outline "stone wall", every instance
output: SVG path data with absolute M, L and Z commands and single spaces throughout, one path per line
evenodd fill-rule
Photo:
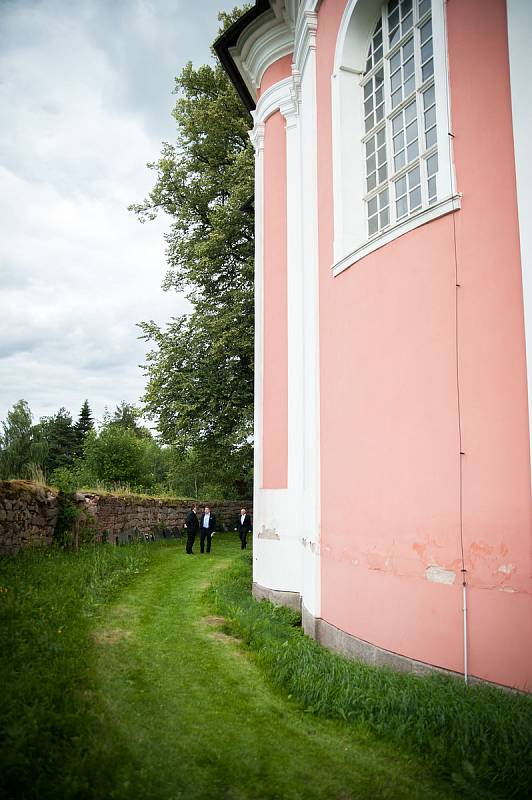
M 128 496 L 100 495 L 91 493 L 77 493 L 76 498 L 78 503 L 84 506 L 95 521 L 95 527 L 100 535 L 112 543 L 121 543 L 133 540 L 139 535 L 152 535 L 157 538 L 179 535 L 183 529 L 185 518 L 192 504 L 180 500 L 145 498 L 132 495 Z M 215 514 L 218 529 L 223 530 L 232 529 L 242 506 L 241 501 L 198 501 L 198 518 L 206 502 L 210 504 L 211 511 Z M 252 512 L 251 501 L 244 501 L 248 510 Z
M 25 481 L 0 481 L 0 556 L 15 552 L 22 547 L 34 545 L 48 545 L 52 542 L 54 529 L 57 521 L 59 507 L 57 491 L 48 487 L 44 487 Z
M 79 492 L 71 499 L 78 507 L 86 510 L 88 523 L 95 535 L 96 541 L 106 541 L 113 544 L 126 543 L 140 537 L 163 538 L 180 535 L 186 515 L 191 507 L 191 501 L 149 498 L 132 495 L 124 496 Z M 0 555 L 13 554 L 21 548 L 36 544 L 51 545 L 59 511 L 59 498 L 57 490 L 24 481 L 0 481 Z M 252 501 L 198 501 L 198 512 L 207 502 L 216 516 L 218 530 L 228 530 L 233 528 L 243 504 L 252 515 Z

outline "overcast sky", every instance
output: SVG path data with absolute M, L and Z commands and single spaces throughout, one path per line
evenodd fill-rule
M 209 47 L 217 32 L 217 11 L 231 9 L 237 2 L 215 0 L 0 0 L 0 421 L 19 398 L 28 400 L 35 419 L 65 406 L 76 417 L 85 397 L 99 418 L 107 404 L 111 409 L 122 400 L 138 403 L 145 382 L 139 366 L 147 348 L 138 338 L 137 321 L 153 319 L 161 324 L 188 309 L 183 296 L 159 288 L 166 270 L 163 237 L 167 222 L 140 223 L 126 206 L 142 200 L 153 184 L 153 174 L 144 166 L 159 155 L 161 141 L 173 141 L 176 127 L 172 117 L 174 78 L 189 59 L 196 65 L 210 61 Z

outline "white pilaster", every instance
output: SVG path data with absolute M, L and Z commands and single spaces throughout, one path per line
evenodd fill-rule
M 318 252 L 317 223 L 317 116 L 316 93 L 316 49 L 317 13 L 305 10 L 298 21 L 296 36 L 295 65 L 301 76 L 301 99 L 300 132 L 301 167 L 300 195 L 302 211 L 302 285 L 303 317 L 303 400 L 302 411 L 304 436 L 303 459 L 303 534 L 302 601 L 307 610 L 316 618 L 321 614 L 320 536 L 320 483 L 319 382 Z
M 530 100 L 530 76 L 532 72 L 532 8 L 530 0 L 507 0 L 509 55 L 513 128 L 517 193 L 523 290 L 526 350 L 528 381 L 528 401 L 530 448 L 532 455 L 532 224 L 532 104 Z

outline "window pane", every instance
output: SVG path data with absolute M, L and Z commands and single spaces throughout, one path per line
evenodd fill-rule
M 414 51 L 414 42 L 413 38 L 410 38 L 403 47 L 403 61 L 406 61 L 409 57 L 413 55 Z
M 405 196 L 396 202 L 396 215 L 398 219 L 406 215 L 408 209 L 407 204 L 407 200 Z
M 395 182 L 395 187 L 396 197 L 399 197 L 405 194 L 407 189 L 406 184 L 406 179 L 403 175 L 403 177 L 399 179 Z
M 421 62 L 424 63 L 432 56 L 433 52 L 433 46 L 432 39 L 431 39 L 423 45 L 421 49 Z
M 404 133 L 402 130 L 398 135 L 393 138 L 393 144 L 394 154 L 398 152 L 403 149 L 405 145 L 404 137 Z
M 416 186 L 420 184 L 420 171 L 419 167 L 416 167 L 407 174 L 408 180 L 409 190 Z
M 368 192 L 375 188 L 377 184 L 377 177 L 375 171 L 373 174 L 368 176 L 367 181 L 367 190 Z
M 434 85 L 429 88 L 423 93 L 424 107 L 426 109 L 433 105 L 435 102 L 435 89 Z
M 411 122 L 416 118 L 416 103 L 412 102 L 406 107 L 404 111 L 405 117 L 405 121 L 407 124 Z
M 429 128 L 436 124 L 436 110 L 434 106 L 428 110 L 425 114 L 425 128 Z
M 434 176 L 428 180 L 428 191 L 429 203 L 433 202 L 437 199 L 436 194 L 437 196 L 436 183 L 436 177 Z
M 432 35 L 432 21 L 430 20 L 422 26 L 420 30 L 421 40 L 422 44 L 426 42 Z
M 400 70 L 396 72 L 391 76 L 391 86 L 392 92 L 396 90 L 397 88 L 401 86 L 402 80 L 401 72 Z
M 393 55 L 390 60 L 390 70 L 392 73 L 396 71 L 400 66 L 401 64 L 401 54 L 399 50 L 398 52 Z
M 417 120 L 407 126 L 406 131 L 406 140 L 408 144 L 412 143 L 417 137 Z
M 415 158 L 417 157 L 419 151 L 418 148 L 418 143 L 417 138 L 414 142 L 407 147 L 407 161 L 410 162 Z
M 405 157 L 405 152 L 406 151 L 402 150 L 398 153 L 398 155 L 394 157 L 394 167 L 395 171 L 399 170 L 400 168 L 404 166 L 406 162 Z
M 377 216 L 375 216 L 368 219 L 368 226 L 369 234 L 370 236 L 374 234 L 378 231 L 378 220 Z
M 410 194 L 410 210 L 412 211 L 421 206 L 421 191 L 420 187 L 416 187 Z
M 378 198 L 374 197 L 368 202 L 368 214 L 371 216 L 375 214 L 376 214 L 377 210 L 377 199 Z
M 389 224 L 389 209 L 387 206 L 380 214 L 380 222 L 381 228 L 382 228 Z
M 380 167 L 378 171 L 378 178 L 379 184 L 383 182 L 387 177 L 387 166 L 385 163 L 384 166 Z
M 437 139 L 436 128 L 435 126 L 427 131 L 425 136 L 426 142 L 426 147 L 427 149 L 436 144 Z
M 430 156 L 427 160 L 427 173 L 429 177 L 435 174 L 438 170 L 438 157 L 436 152 L 434 155 Z
M 405 79 L 413 75 L 414 71 L 414 58 L 412 57 L 405 63 L 404 68 L 404 75 Z
M 379 131 L 378 131 L 376 136 L 377 146 L 379 149 L 385 142 L 385 129 L 383 128 Z
M 375 140 L 373 136 L 367 143 L 366 146 L 366 153 L 368 157 L 375 149 Z
M 407 31 L 411 29 L 413 22 L 413 17 L 411 13 L 410 13 L 403 19 L 401 27 L 402 27 L 402 33 L 403 35 L 407 33 Z
M 433 75 L 433 61 L 432 59 L 428 62 L 422 68 L 422 80 L 423 82 Z
M 430 8 L 430 4 L 431 6 L 430 0 L 420 0 L 419 5 L 419 17 L 422 17 Z
M 413 76 L 406 81 L 405 80 L 404 89 L 404 98 L 408 97 L 410 93 L 414 91 L 415 85 L 415 77 Z

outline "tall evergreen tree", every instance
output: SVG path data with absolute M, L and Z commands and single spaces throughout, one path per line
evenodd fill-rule
M 47 445 L 47 452 L 45 460 L 45 469 L 48 476 L 57 468 L 71 466 L 76 455 L 77 449 L 77 437 L 71 414 L 63 406 L 54 416 L 41 418 L 39 425 L 42 436 Z
M 88 433 L 94 426 L 92 414 L 87 398 L 81 408 L 75 427 L 78 449 L 82 447 L 84 440 Z

